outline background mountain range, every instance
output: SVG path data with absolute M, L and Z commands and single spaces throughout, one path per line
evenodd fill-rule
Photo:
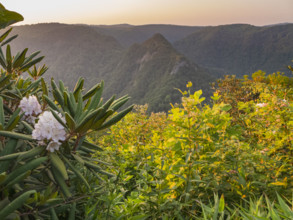
M 199 27 L 168 25 L 150 25 L 134 26 L 125 24 L 108 26 L 98 25 L 93 26 L 87 25 L 71 25 L 55 23 L 28 25 L 14 27 L 13 31 L 19 35 L 11 44 L 14 52 L 22 50 L 28 46 L 30 53 L 40 50 L 45 57 L 44 61 L 48 66 L 47 78 L 53 77 L 57 80 L 64 80 L 71 88 L 80 76 L 85 77 L 88 88 L 101 80 L 105 80 L 105 99 L 114 94 L 121 96 L 128 93 L 132 98 L 130 102 L 140 104 L 150 103 L 150 111 L 164 111 L 171 107 L 169 103 L 180 102 L 181 95 L 175 88 L 184 90 L 187 82 L 192 81 L 194 85 L 194 90 L 203 89 L 204 96 L 208 97 L 211 93 L 209 84 L 225 74 L 233 74 L 240 76 L 252 73 L 260 69 L 268 73 L 279 71 L 287 71 L 286 66 L 290 64 L 293 57 L 293 24 L 287 24 L 259 27 L 243 24 L 227 25 L 211 27 Z

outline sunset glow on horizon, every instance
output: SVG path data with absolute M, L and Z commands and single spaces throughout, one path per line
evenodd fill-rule
M 180 1 L 166 0 L 150 0 L 146 1 L 130 0 L 102 0 L 98 1 L 92 0 L 65 0 L 59 1 L 53 0 L 49 1 L 29 0 L 5 0 L 0 2 L 9 10 L 16 11 L 24 16 L 24 21 L 18 24 L 31 24 L 49 22 L 56 22 L 72 24 L 103 24 L 108 25 L 125 23 L 134 25 L 151 24 L 170 24 L 200 26 L 239 23 L 246 23 L 254 25 L 265 25 L 288 22 L 293 24 L 293 0 L 220 0 L 184 0 Z

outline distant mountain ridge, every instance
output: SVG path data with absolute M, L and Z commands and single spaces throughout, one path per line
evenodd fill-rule
M 225 25 L 213 27 L 207 27 L 196 31 L 190 35 L 174 43 L 176 49 L 187 56 L 192 61 L 207 68 L 216 70 L 221 74 L 215 74 L 218 76 L 225 74 L 234 74 L 240 76 L 246 74 L 250 74 L 260 69 L 269 73 L 272 73 L 278 71 L 282 71 L 290 73 L 286 67 L 290 64 L 293 57 L 293 24 L 285 24 L 269 26 L 259 27 L 243 24 L 236 24 L 232 25 Z
M 169 25 L 157 24 L 141 25 L 137 25 L 137 26 L 125 24 L 119 25 L 92 25 L 97 32 L 107 35 L 111 36 L 117 39 L 122 46 L 128 47 L 135 43 L 141 43 L 153 36 L 154 34 L 159 33 L 163 35 L 168 41 L 172 43 L 183 38 L 199 29 L 203 28 L 199 26 L 191 26 Z
M 28 46 L 30 53 L 40 50 L 45 57 L 44 61 L 49 67 L 47 78 L 53 77 L 57 80 L 61 79 L 72 88 L 78 77 L 84 77 L 88 88 L 101 80 L 105 80 L 105 99 L 115 93 L 119 96 L 128 93 L 132 98 L 131 102 L 140 104 L 149 103 L 152 111 L 160 111 L 170 109 L 170 103 L 180 102 L 181 94 L 174 88 L 185 89 L 185 84 L 189 81 L 193 82 L 195 90 L 203 89 L 205 98 L 210 95 L 209 83 L 226 74 L 234 74 L 241 76 L 262 69 L 270 73 L 278 70 L 286 72 L 286 66 L 290 64 L 293 57 L 293 24 L 285 24 L 261 27 L 243 24 L 227 25 L 212 27 L 196 27 L 172 25 L 150 25 L 134 26 L 125 24 L 112 26 L 72 25 L 55 23 L 18 26 L 12 31 L 19 34 L 18 38 L 12 42 L 12 51 L 19 51 Z

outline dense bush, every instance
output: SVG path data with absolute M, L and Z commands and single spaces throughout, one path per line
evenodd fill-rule
M 115 193 L 108 196 L 112 203 L 107 210 L 107 215 L 113 218 L 186 219 L 192 218 L 219 219 L 222 214 L 222 219 L 230 217 L 234 219 L 254 219 L 253 216 L 267 219 L 292 218 L 292 210 L 285 204 L 292 195 L 293 181 L 292 177 L 293 145 L 293 107 L 292 78 L 278 74 L 266 75 L 262 72 L 253 73 L 252 78 L 237 79 L 230 75 L 218 81 L 212 104 L 202 106 L 201 90 L 192 94 L 187 91 L 182 93 L 182 103 L 172 107 L 168 114 L 160 113 L 146 115 L 146 106 L 137 106 L 135 112 L 129 114 L 120 122 L 112 127 L 107 135 L 101 138 L 93 134 L 92 139 L 105 148 L 104 157 L 114 166 L 112 172 L 116 172 L 119 177 L 115 183 Z M 279 202 L 283 207 L 278 205 L 276 211 L 272 204 Z M 105 217 L 103 211 L 99 210 L 101 217 Z M 107 205 L 102 200 L 100 204 Z M 193 85 L 188 83 L 188 88 Z M 97 157 L 102 156 L 97 152 Z

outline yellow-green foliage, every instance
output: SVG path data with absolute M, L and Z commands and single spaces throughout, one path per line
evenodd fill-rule
M 276 191 L 284 196 L 291 197 L 293 182 L 293 131 L 293 115 L 292 78 L 286 77 L 280 74 L 266 76 L 261 72 L 253 74 L 252 79 L 245 78 L 240 80 L 233 77 L 227 77 L 219 82 L 219 86 L 212 98 L 214 104 L 202 106 L 202 92 L 198 91 L 192 94 L 188 92 L 182 92 L 182 104 L 173 106 L 167 115 L 161 113 L 146 115 L 147 106 L 137 106 L 135 112 L 129 114 L 120 122 L 111 128 L 108 135 L 96 140 L 101 145 L 107 149 L 107 157 L 111 163 L 115 163 L 115 172 L 124 174 L 122 181 L 127 190 L 125 203 L 131 201 L 131 195 L 138 199 L 137 204 L 138 213 L 147 210 L 151 211 L 151 216 L 163 216 L 171 213 L 180 215 L 183 211 L 188 217 L 197 216 L 201 211 L 199 201 L 207 203 L 214 198 L 214 193 L 223 195 L 228 206 L 241 203 L 246 199 L 258 197 L 265 194 L 272 199 L 276 199 Z M 238 94 L 248 94 L 246 97 Z M 193 85 L 188 83 L 187 88 Z M 163 205 L 164 211 L 160 210 Z

